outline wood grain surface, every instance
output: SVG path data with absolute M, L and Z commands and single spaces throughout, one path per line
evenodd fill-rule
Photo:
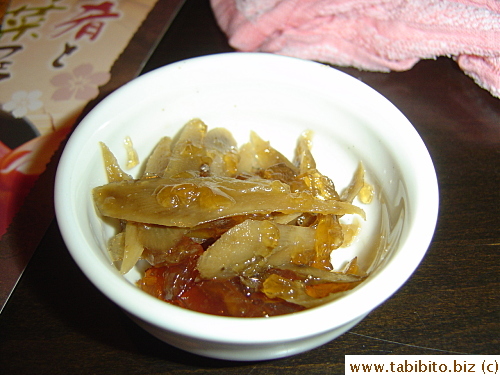
M 347 68 L 341 70 L 363 81 L 387 97 L 408 117 L 426 143 L 436 167 L 440 188 L 440 212 L 436 233 L 426 256 L 412 277 L 397 293 L 346 334 L 319 348 L 290 358 L 261 362 L 231 362 L 208 359 L 186 353 L 161 342 L 140 329 L 116 306 L 95 289 L 73 262 L 60 236 L 56 222 L 52 223 L 0 318 L 0 374 L 9 374 L 339 374 L 343 374 L 345 354 L 500 354 L 500 255 L 499 207 L 500 127 L 500 101 L 478 86 L 459 69 L 453 60 L 446 58 L 419 62 L 411 71 L 396 73 L 370 73 Z M 213 19 L 207 0 L 188 0 L 144 68 L 144 72 L 181 59 L 232 50 Z

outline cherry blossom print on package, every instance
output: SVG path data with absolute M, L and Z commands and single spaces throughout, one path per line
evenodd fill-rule
M 111 68 L 157 1 L 153 0 L 128 0 L 124 1 L 108 0 L 41 0 L 36 2 L 25 0 L 11 0 L 4 15 L 0 32 L 0 110 L 1 114 L 0 143 L 0 238 L 5 234 L 12 219 L 23 203 L 26 196 L 60 144 L 65 138 L 88 102 L 98 96 L 100 87 L 109 81 Z

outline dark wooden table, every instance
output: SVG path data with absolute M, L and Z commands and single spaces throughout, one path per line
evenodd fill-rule
M 409 118 L 425 142 L 433 158 L 439 179 L 441 204 L 438 225 L 433 241 L 423 262 L 408 282 L 390 299 L 349 332 L 323 347 L 290 358 L 256 363 L 235 363 L 208 359 L 185 353 L 159 341 L 143 331 L 89 283 L 70 257 L 60 236 L 56 221 L 51 225 L 0 317 L 0 374 L 234 374 L 238 373 L 265 374 L 342 374 L 345 354 L 500 354 L 500 233 L 499 228 L 500 100 L 480 88 L 447 57 L 421 62 L 408 72 L 386 74 L 365 72 L 347 68 L 341 70 L 356 77 L 385 95 Z M 144 72 L 181 59 L 231 50 L 213 18 L 207 0 L 188 0 L 145 67 Z

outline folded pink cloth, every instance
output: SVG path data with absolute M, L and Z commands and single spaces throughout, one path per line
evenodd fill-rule
M 408 70 L 421 59 L 431 59 L 441 55 L 454 58 L 463 71 L 495 96 L 500 98 L 500 0 L 494 0 L 211 0 L 212 9 L 221 28 L 228 35 L 230 45 L 239 51 L 255 51 L 268 52 L 324 62 L 341 66 L 352 66 L 363 70 L 387 72 Z

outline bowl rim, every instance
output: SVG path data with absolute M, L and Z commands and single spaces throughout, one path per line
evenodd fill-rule
M 126 311 L 156 327 L 185 336 L 219 342 L 250 344 L 281 342 L 314 336 L 335 328 L 325 323 L 325 316 L 335 316 L 335 327 L 345 324 L 371 311 L 390 297 L 407 281 L 422 260 L 431 242 L 436 226 L 439 207 L 439 194 L 436 173 L 429 153 L 418 133 L 405 116 L 381 94 L 357 79 L 332 67 L 308 60 L 265 53 L 231 52 L 190 58 L 161 67 L 136 78 L 118 89 L 100 102 L 81 122 L 70 137 L 63 151 L 57 170 L 54 190 L 56 215 L 62 236 L 70 253 L 83 272 L 100 291 Z M 360 90 L 366 91 L 377 101 L 391 110 L 400 122 L 398 131 L 400 135 L 412 139 L 412 149 L 406 151 L 419 156 L 418 162 L 411 163 L 413 174 L 420 177 L 412 181 L 417 185 L 410 187 L 418 192 L 419 204 L 411 208 L 415 229 L 407 234 L 402 247 L 416 249 L 412 251 L 405 251 L 405 258 L 392 257 L 384 267 L 384 272 L 371 275 L 369 281 L 359 285 L 354 293 L 348 294 L 333 302 L 297 313 L 267 318 L 251 318 L 223 317 L 196 312 L 168 304 L 141 291 L 118 274 L 111 272 L 100 262 L 87 259 L 88 252 L 82 251 L 81 231 L 75 231 L 76 222 L 66 206 L 71 196 L 71 185 L 74 178 L 74 159 L 80 151 L 81 141 L 94 132 L 101 125 L 95 122 L 101 110 L 114 101 L 120 100 L 120 96 L 176 70 L 181 67 L 192 67 L 223 62 L 225 66 L 236 66 L 244 62 L 253 66 L 274 66 L 286 64 L 294 69 L 321 70 L 321 74 L 333 75 Z M 393 274 L 390 279 L 384 274 Z

